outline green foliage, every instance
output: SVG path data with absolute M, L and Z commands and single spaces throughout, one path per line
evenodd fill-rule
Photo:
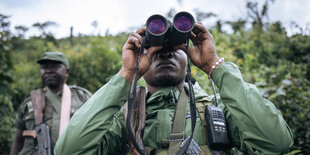
M 117 73 L 121 66 L 119 50 L 121 48 L 117 47 L 122 45 L 120 44 L 116 46 L 113 46 L 113 40 L 109 37 L 101 38 L 100 36 L 95 38 L 91 39 L 89 46 L 87 48 L 81 47 L 76 48 L 76 50 L 72 51 L 65 51 L 66 53 L 70 54 L 70 58 L 69 56 L 71 66 L 70 70 L 71 70 L 69 81 L 69 83 L 73 83 L 77 85 L 82 86 L 89 89 L 90 91 L 94 92 L 100 88 L 101 86 L 105 84 L 112 75 Z
M 290 154 L 298 153 L 298 149 L 305 154 L 309 154 L 310 146 L 310 105 L 310 84 L 309 80 L 310 50 L 310 36 L 303 34 L 296 34 L 289 37 L 279 21 L 269 25 L 267 23 L 263 29 L 259 29 L 255 28 L 247 30 L 239 30 L 232 34 L 228 34 L 217 31 L 212 31 L 218 54 L 221 57 L 225 57 L 225 61 L 232 61 L 238 65 L 242 73 L 245 80 L 250 83 L 254 83 L 260 90 L 263 96 L 272 101 L 282 113 L 285 119 L 291 128 L 294 136 L 294 145 Z M 191 67 L 193 75 L 203 88 L 206 90 L 208 94 L 212 94 L 211 86 L 206 74 L 195 67 Z
M 12 90 L 11 83 L 13 83 L 12 72 L 13 67 L 12 60 L 12 53 L 8 35 L 10 33 L 7 28 L 9 26 L 9 22 L 6 22 L 6 21 L 8 17 L 0 14 L 0 22 L 1 26 L 0 37 L 0 88 L 0 141 L 0 154 L 7 153 L 9 149 L 10 145 L 12 141 L 12 134 L 13 136 L 15 130 L 13 129 L 12 131 L 12 128 L 14 120 L 14 111 L 12 101 L 11 102 L 12 96 Z
M 309 49 L 310 43 L 309 36 L 299 34 L 289 37 L 287 36 L 285 31 L 278 22 L 266 27 L 264 31 L 258 29 L 254 29 L 238 36 L 232 43 L 231 47 L 235 47 L 234 54 L 242 60 L 239 65 L 245 79 L 250 82 L 256 84 L 261 90 L 264 96 L 272 101 L 277 106 L 292 129 L 295 143 L 292 149 L 299 149 L 306 153 L 310 148 L 310 121 L 309 108 L 310 98 L 309 65 L 310 61 L 309 56 L 310 56 Z

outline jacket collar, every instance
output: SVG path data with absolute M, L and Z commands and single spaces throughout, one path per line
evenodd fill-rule
M 180 93 L 179 91 L 176 87 L 172 86 L 168 86 L 170 87 L 166 87 L 162 88 L 154 93 L 155 94 L 149 95 L 151 94 L 147 93 L 147 104 L 154 104 L 154 102 L 166 101 L 173 102 L 172 98 L 174 97 L 176 103 Z M 201 88 L 197 82 L 195 82 L 195 84 L 193 86 L 195 98 L 196 100 L 200 99 L 204 97 L 208 97 L 207 93 Z M 187 82 L 185 82 L 184 87 L 185 90 L 188 95 L 189 89 L 189 87 Z

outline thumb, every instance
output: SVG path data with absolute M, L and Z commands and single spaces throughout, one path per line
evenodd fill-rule
M 187 55 L 188 53 L 187 45 L 185 44 L 181 44 L 176 46 L 175 45 L 174 49 L 179 49 L 183 50 Z
M 146 55 L 149 60 L 151 60 L 155 52 L 158 51 L 164 47 L 162 46 L 154 46 L 150 47 L 147 51 Z
M 191 54 L 191 50 L 192 51 L 190 47 L 189 48 L 186 44 L 183 44 L 176 46 L 175 49 L 180 49 L 184 51 L 187 55 L 189 58 Z

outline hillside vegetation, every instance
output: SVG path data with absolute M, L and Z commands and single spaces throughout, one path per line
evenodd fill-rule
M 294 145 L 291 154 L 301 152 L 304 154 L 310 154 L 310 66 L 310 35 L 309 30 L 300 29 L 300 31 L 288 36 L 287 31 L 279 21 L 267 21 L 267 16 L 268 0 L 265 4 L 261 9 L 255 2 L 248 2 L 247 6 L 248 14 L 244 17 L 234 21 L 223 21 L 219 19 L 216 25 L 209 27 L 210 31 L 213 35 L 218 55 L 225 58 L 225 61 L 229 61 L 233 62 L 239 66 L 245 80 L 256 85 L 264 97 L 272 101 L 281 112 L 294 133 Z M 129 32 L 125 32 L 114 35 L 87 35 L 69 36 L 64 38 L 56 39 L 51 32 L 46 32 L 49 26 L 53 26 L 53 22 L 35 23 L 32 28 L 39 28 L 43 34 L 39 36 L 35 36 L 25 39 L 28 28 L 24 26 L 16 26 L 15 28 L 18 34 L 13 34 L 9 28 L 10 22 L 10 18 L 4 14 L 0 14 L 0 88 L 0 154 L 7 154 L 14 136 L 15 132 L 14 120 L 17 114 L 19 105 L 31 90 L 42 87 L 41 81 L 39 75 L 39 66 L 36 61 L 44 51 L 62 51 L 69 58 L 70 66 L 70 76 L 68 79 L 68 84 L 81 86 L 88 89 L 93 93 L 106 83 L 113 75 L 117 73 L 121 66 L 121 53 L 122 47 L 128 37 Z M 211 94 L 210 84 L 206 74 L 195 67 L 191 67 L 193 76 L 206 91 Z M 209 18 L 216 18 L 215 14 L 196 11 L 195 19 L 207 24 Z M 167 18 L 171 18 L 175 12 L 172 8 L 167 14 Z M 232 31 L 228 32 L 222 29 L 223 26 L 230 27 Z M 140 84 L 144 84 L 143 80 L 139 80 Z M 299 28 L 297 24 L 294 28 Z

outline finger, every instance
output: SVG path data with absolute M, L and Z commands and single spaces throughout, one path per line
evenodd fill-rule
M 126 46 L 127 49 L 133 49 L 137 47 L 140 48 L 141 47 L 141 43 L 139 39 L 138 38 L 131 35 L 128 39 L 127 42 L 128 44 Z
M 202 23 L 197 23 L 197 29 L 202 30 L 200 32 L 203 34 L 207 34 L 208 36 L 206 37 L 210 37 L 213 38 L 212 34 L 209 32 L 207 28 L 206 29 Z
M 207 33 L 208 31 L 204 26 L 202 23 L 196 22 L 194 27 L 193 32 L 194 34 L 198 34 L 200 32 Z
M 190 39 L 194 39 L 196 37 L 196 33 L 195 35 L 192 31 L 190 34 Z
M 211 40 L 213 40 L 213 35 L 210 33 L 209 32 L 205 33 L 199 32 L 196 36 L 196 40 L 200 40 L 201 41 L 206 39 Z
M 189 37 L 190 39 L 193 43 L 195 46 L 197 44 L 196 35 L 197 34 L 195 34 L 192 32 L 191 32 Z
M 136 38 L 139 40 L 140 44 L 142 43 L 142 36 L 139 34 L 135 32 L 133 32 L 129 35 Z
M 204 33 L 198 33 L 196 36 L 196 37 L 198 40 L 202 40 L 206 38 L 211 38 L 208 34 L 207 37 L 206 37 Z
M 146 31 L 146 27 L 143 27 L 141 28 L 135 32 L 142 36 L 144 36 Z
M 190 58 L 191 58 L 191 54 L 192 52 L 191 48 L 188 48 L 186 44 L 182 44 L 177 46 L 176 45 L 175 49 L 180 49 Z
M 151 62 L 151 60 L 152 58 L 155 52 L 156 52 L 163 48 L 163 46 L 153 46 L 149 48 L 146 54 L 146 55 Z
M 186 44 L 181 44 L 176 46 L 175 46 L 174 50 L 179 49 L 183 50 L 186 54 L 188 53 L 188 49 Z

